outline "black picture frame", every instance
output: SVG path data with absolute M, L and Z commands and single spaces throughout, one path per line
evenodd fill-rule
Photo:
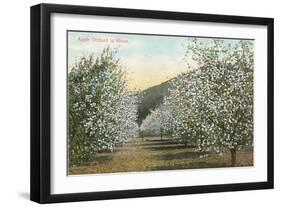
M 45 4 L 40 4 L 31 7 L 31 34 L 30 38 L 31 46 L 31 55 L 30 59 L 31 65 L 31 144 L 30 160 L 31 162 L 30 185 L 30 200 L 40 203 L 46 203 L 114 199 L 153 196 L 159 196 L 187 194 L 249 190 L 262 189 L 272 189 L 274 186 L 274 150 L 273 144 L 274 128 L 274 74 L 273 66 L 274 60 L 274 20 L 270 18 L 203 14 L 161 11 L 96 7 L 67 5 Z M 267 26 L 267 72 L 268 76 L 267 93 L 267 150 L 267 181 L 263 182 L 256 182 L 229 184 L 209 185 L 178 187 L 128 190 L 97 192 L 91 192 L 67 194 L 51 194 L 51 179 L 50 175 L 51 165 L 50 153 L 51 145 L 50 137 L 51 123 L 51 92 L 50 47 L 50 38 L 51 26 L 50 17 L 52 13 L 59 13 L 123 17 L 158 19 L 170 20 L 191 21 L 197 22 L 245 24 L 252 25 L 262 25 Z

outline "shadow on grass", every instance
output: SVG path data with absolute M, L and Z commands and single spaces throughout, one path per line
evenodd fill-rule
M 173 144 L 168 145 L 168 144 L 163 146 L 159 145 L 161 146 L 156 146 L 146 147 L 146 149 L 149 149 L 153 151 L 155 150 L 156 151 L 161 150 L 159 151 L 165 150 L 163 151 L 167 150 L 171 150 L 182 149 L 187 149 L 191 147 L 185 147 L 185 146 L 181 144 L 171 145 Z
M 160 137 L 158 138 L 143 138 L 144 143 L 145 142 L 161 142 L 170 141 L 170 139 L 165 138 L 161 139 Z M 142 138 L 140 138 L 141 139 L 142 141 Z
M 192 169 L 209 168 L 215 168 L 230 167 L 229 165 L 225 163 L 221 163 L 217 162 L 208 163 L 204 161 L 200 161 L 198 162 L 186 163 L 180 164 L 170 165 L 166 165 L 156 166 L 151 168 L 152 171 L 163 170 L 173 170 L 188 169 Z
M 79 164 L 81 165 L 75 165 L 78 167 L 91 166 L 95 166 L 99 164 L 111 161 L 113 158 L 113 154 L 111 153 L 107 153 L 105 152 L 101 154 L 98 154 L 93 158 L 89 161 L 84 163 Z
M 158 146 L 165 145 L 178 144 L 177 142 L 162 141 L 160 142 L 147 142 L 149 143 L 146 142 L 142 143 L 142 146 L 146 146 L 144 147 L 149 146 Z
M 159 155 L 159 159 L 162 160 L 175 160 L 182 159 L 199 158 L 201 154 L 202 155 L 206 154 L 203 152 L 199 152 L 193 151 L 195 152 L 187 152 L 189 151 L 185 152 L 171 153 L 167 154 Z
M 160 142 L 132 142 L 129 144 L 131 148 L 132 147 L 138 147 L 145 148 L 154 147 L 163 146 L 176 144 L 178 143 L 174 143 L 166 141 L 162 141 Z

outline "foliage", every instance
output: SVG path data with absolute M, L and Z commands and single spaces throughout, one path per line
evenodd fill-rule
M 165 96 L 168 95 L 168 89 L 170 85 L 171 80 L 170 80 L 149 88 L 144 90 L 145 91 L 140 92 L 140 94 L 142 97 L 139 103 L 138 104 L 138 124 L 141 125 L 142 121 L 145 119 L 148 114 L 150 114 L 151 110 L 154 110 L 160 106 Z
M 132 137 L 137 137 L 140 123 L 140 133 L 145 136 L 161 136 L 166 135 L 186 145 L 198 145 L 198 151 L 222 153 L 229 151 L 232 158 L 232 165 L 236 165 L 236 151 L 245 146 L 253 144 L 253 81 L 254 63 L 252 42 L 244 40 L 230 41 L 216 39 L 200 41 L 195 38 L 188 42 L 185 56 L 188 64 L 188 72 L 179 74 L 176 78 L 145 90 L 138 94 L 126 91 L 126 75 L 123 71 L 114 52 L 107 48 L 97 59 L 92 56 L 80 59 L 71 70 L 69 74 L 69 147 L 70 163 L 75 164 L 90 160 L 98 152 L 106 149 L 112 151 L 117 143 L 123 143 Z M 138 102 L 140 96 L 142 97 L 142 101 Z
M 119 61 L 115 56 L 115 52 L 106 47 L 98 58 L 93 56 L 81 58 L 71 69 L 68 76 L 69 118 L 68 122 L 69 126 L 69 160 L 71 165 L 89 161 L 98 151 L 107 149 L 112 151 L 117 142 L 126 142 L 128 138 L 137 136 L 138 127 L 136 122 L 137 102 L 137 97 L 133 94 L 126 91 L 126 77 L 119 63 Z
M 142 136 L 151 136 L 160 135 L 160 129 L 161 125 L 160 120 L 160 113 L 159 109 L 157 109 L 155 110 L 150 112 L 150 114 L 144 119 L 140 128 L 140 129 Z
M 177 76 L 170 89 L 170 95 L 165 98 L 164 105 L 169 106 L 172 116 L 172 122 L 171 129 L 173 132 L 173 136 L 183 140 L 192 142 L 197 141 L 200 150 L 213 151 L 221 153 L 225 149 L 229 149 L 232 154 L 232 164 L 235 165 L 236 155 L 236 150 L 243 146 L 252 144 L 253 140 L 253 47 L 251 42 L 242 40 L 235 44 L 226 44 L 224 40 L 198 41 L 195 37 L 188 45 L 186 57 L 191 58 L 196 64 L 188 66 L 194 70 Z

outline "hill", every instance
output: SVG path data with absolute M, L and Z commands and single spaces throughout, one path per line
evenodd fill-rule
M 173 79 L 171 79 L 160 84 L 146 89 L 141 92 L 140 93 L 141 100 L 139 104 L 138 105 L 138 124 L 141 125 L 142 121 L 150 112 L 150 110 L 153 110 L 159 106 L 163 101 L 164 96 L 168 94 L 168 89 L 172 80 Z

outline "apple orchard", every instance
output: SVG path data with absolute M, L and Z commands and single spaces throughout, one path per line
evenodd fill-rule
M 75 165 L 87 162 L 93 159 L 101 152 L 106 151 L 114 153 L 116 146 L 125 145 L 131 139 L 138 139 L 151 136 L 159 136 L 180 143 L 184 146 L 195 146 L 199 152 L 204 152 L 204 156 L 214 153 L 221 155 L 227 152 L 231 154 L 231 165 L 236 166 L 236 153 L 244 147 L 253 146 L 253 80 L 254 66 L 253 43 L 244 39 L 233 43 L 228 43 L 222 39 L 212 39 L 204 41 L 192 37 L 184 46 L 186 50 L 185 58 L 186 64 L 186 72 L 179 74 L 170 81 L 168 92 L 159 105 L 150 111 L 140 124 L 137 122 L 138 114 L 138 105 L 142 97 L 141 93 L 134 91 L 128 91 L 126 87 L 128 80 L 126 72 L 119 60 L 117 51 L 106 47 L 98 57 L 93 55 L 81 58 L 71 67 L 68 77 L 68 109 L 69 113 L 68 126 L 69 161 L 71 165 Z

